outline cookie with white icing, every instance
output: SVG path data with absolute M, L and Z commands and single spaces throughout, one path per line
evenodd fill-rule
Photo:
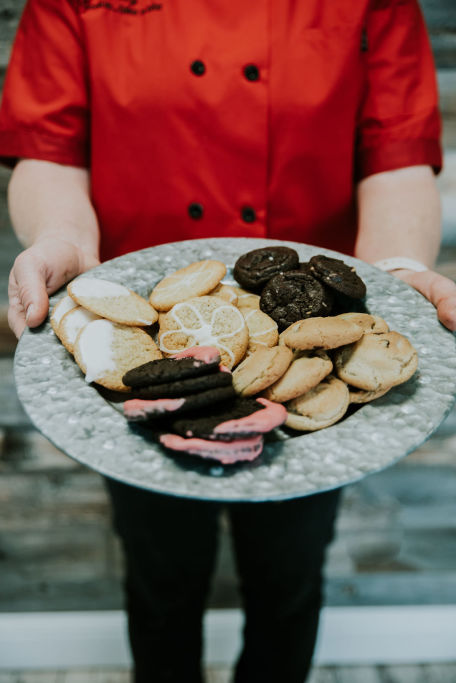
M 114 323 L 108 320 L 101 319 L 88 323 L 79 333 L 74 344 L 74 353 L 76 361 L 86 376 L 87 383 L 95 382 L 109 389 L 120 391 L 129 391 L 128 387 L 123 383 L 122 378 L 128 371 L 146 362 L 161 358 L 161 354 L 151 336 L 139 327 L 127 326 Z
M 306 354 L 294 359 L 286 371 L 279 380 L 269 387 L 263 392 L 263 396 L 269 400 L 282 403 L 294 399 L 309 391 L 320 383 L 325 377 L 331 373 L 333 365 L 328 355 L 324 352 L 317 352 L 314 354 Z
M 279 335 L 277 323 L 265 313 L 258 309 L 252 308 L 240 308 L 241 311 L 247 325 L 249 332 L 249 339 L 247 351 L 248 356 L 261 346 L 266 347 L 272 347 L 277 345 Z
M 291 401 L 286 405 L 288 413 L 286 426 L 302 431 L 313 431 L 327 427 L 335 423 L 344 416 L 349 404 L 349 391 L 346 384 L 333 376 L 328 376 L 318 385 L 303 395 Z
M 68 293 L 79 305 L 96 314 L 111 321 L 126 325 L 139 326 L 150 326 L 158 319 L 158 313 L 148 302 L 133 291 L 120 284 L 97 278 L 89 277 L 79 277 L 71 282 L 67 287 Z
M 407 338 L 395 331 L 385 333 L 367 334 L 353 344 L 347 346 L 335 351 L 335 367 L 337 375 L 348 384 L 366 391 L 377 391 L 401 384 L 409 379 L 417 369 L 418 361 L 417 352 Z
M 101 318 L 96 314 L 81 307 L 79 306 L 70 310 L 62 317 L 58 329 L 58 335 L 62 343 L 68 351 L 72 354 L 74 353 L 74 344 L 79 333 L 88 323 Z
M 226 273 L 226 265 L 220 261 L 214 260 L 205 260 L 193 263 L 167 276 L 158 283 L 150 294 L 149 299 L 150 303 L 159 311 L 168 311 L 176 304 L 192 298 L 208 294 L 218 285 Z
M 79 305 L 69 296 L 67 295 L 60 299 L 57 303 L 53 308 L 50 315 L 50 320 L 51 326 L 57 336 L 60 338 L 58 330 L 59 325 L 61 320 L 66 313 L 73 309 Z
M 213 290 L 207 294 L 211 296 L 216 296 L 224 300 L 233 305 L 237 306 L 238 296 L 235 287 L 223 283 L 219 283 Z
M 248 343 L 248 329 L 244 319 L 238 308 L 215 296 L 200 296 L 177 304 L 165 315 L 160 319 L 159 342 L 160 350 L 166 355 L 171 355 L 177 352 L 193 346 L 214 346 L 220 351 L 221 361 L 224 366 L 231 368 L 237 364 L 244 356 Z
M 250 396 L 259 393 L 277 381 L 287 370 L 293 358 L 293 352 L 285 346 L 276 346 L 271 348 L 267 347 L 260 347 L 243 361 L 233 372 L 233 385 L 237 393 L 246 396 Z

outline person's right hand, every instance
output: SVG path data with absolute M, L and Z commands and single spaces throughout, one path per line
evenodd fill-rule
M 16 259 L 10 273 L 8 290 L 9 298 L 8 323 L 18 339 L 26 326 L 35 327 L 41 324 L 47 316 L 49 307 L 49 295 L 53 293 L 74 277 L 99 264 L 97 257 L 88 254 L 73 244 L 64 240 L 52 237 L 43 237 L 21 253 Z

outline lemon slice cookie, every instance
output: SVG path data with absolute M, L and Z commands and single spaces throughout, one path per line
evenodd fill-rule
M 163 357 L 152 338 L 142 328 L 117 324 L 107 320 L 101 319 L 89 323 L 79 332 L 74 345 L 74 352 L 76 361 L 86 376 L 87 383 L 95 382 L 109 389 L 120 391 L 128 391 L 129 389 L 122 381 L 122 377 L 130 370 L 145 363 Z
M 207 294 L 217 286 L 226 273 L 226 265 L 220 261 L 214 260 L 204 260 L 196 262 L 167 276 L 156 285 L 149 297 L 150 304 L 160 311 L 169 311 L 175 304 L 189 299 Z
M 67 288 L 68 293 L 79 305 L 96 314 L 111 321 L 134 326 L 150 326 L 158 319 L 158 314 L 150 304 L 136 293 L 120 284 L 101 279 L 88 277 L 81 277 L 72 281 Z
M 101 318 L 98 315 L 79 306 L 77 306 L 66 313 L 61 320 L 58 329 L 58 335 L 62 343 L 68 351 L 72 354 L 74 353 L 74 344 L 79 333 L 88 323 Z
M 193 346 L 215 346 L 220 352 L 222 364 L 230 369 L 243 358 L 248 345 L 248 328 L 240 311 L 234 306 L 215 296 L 200 296 L 176 304 L 167 314 L 160 318 L 159 342 L 160 350 L 166 355 L 171 355 L 177 352 Z
M 333 424 L 343 417 L 349 405 L 349 391 L 346 384 L 333 376 L 329 376 L 318 385 L 302 396 L 290 401 L 287 405 L 288 416 L 285 425 L 301 431 L 313 431 L 327 427 Z

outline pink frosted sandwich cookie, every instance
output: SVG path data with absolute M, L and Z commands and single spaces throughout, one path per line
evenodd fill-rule
M 147 421 L 168 416 L 191 411 L 197 411 L 212 405 L 232 399 L 236 396 L 234 389 L 231 384 L 227 386 L 223 386 L 179 397 L 171 398 L 145 399 L 133 399 L 129 400 L 124 403 L 124 415 L 130 421 Z
M 158 318 L 158 313 L 148 302 L 136 293 L 120 284 L 102 279 L 90 277 L 78 277 L 68 285 L 67 290 L 72 299 L 86 309 L 108 320 L 126 325 L 139 326 L 151 326 Z
M 185 438 L 172 433 L 160 435 L 159 440 L 162 445 L 171 450 L 210 459 L 216 460 L 226 465 L 244 461 L 251 461 L 258 457 L 262 451 L 263 445 L 263 438 L 261 435 L 242 440 L 230 442 L 221 442 L 213 441 L 197 438 Z

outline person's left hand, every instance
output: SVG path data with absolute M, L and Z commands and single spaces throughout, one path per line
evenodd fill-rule
M 439 320 L 451 331 L 456 331 L 456 283 L 450 279 L 434 271 L 430 270 L 422 272 L 416 272 L 408 270 L 397 270 L 390 273 L 416 289 L 436 307 Z

